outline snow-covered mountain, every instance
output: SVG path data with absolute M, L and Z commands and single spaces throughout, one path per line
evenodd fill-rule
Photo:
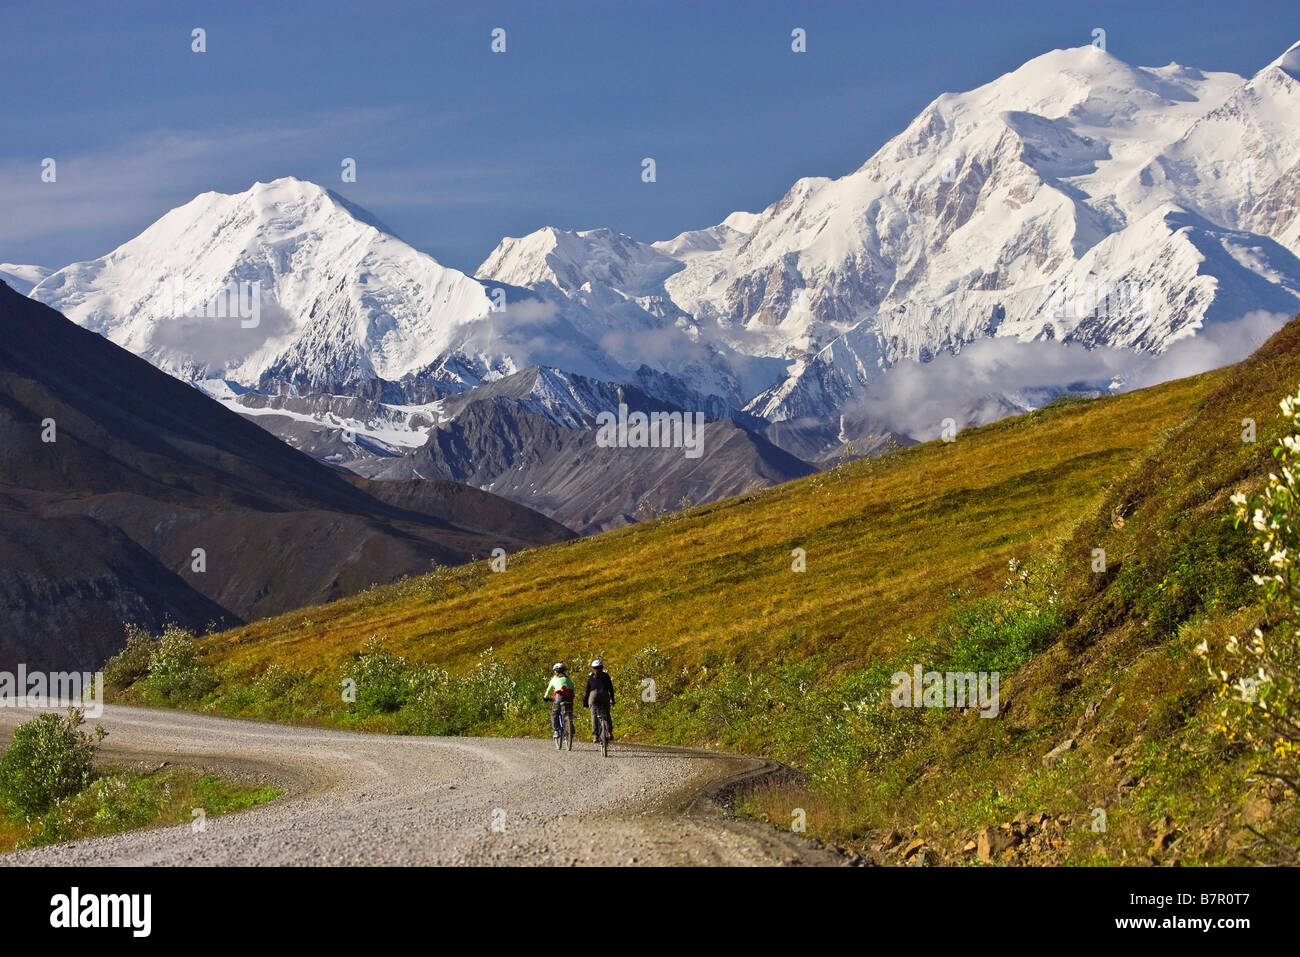
M 517 411 L 541 418 L 558 428 L 576 430 L 594 427 L 599 412 L 617 412 L 621 387 L 557 369 L 532 367 L 471 389 L 423 402 L 385 401 L 384 397 L 319 393 L 266 393 L 244 388 L 227 380 L 206 380 L 196 383 L 204 393 L 236 412 L 253 419 L 297 449 L 368 476 L 381 467 L 377 460 L 404 456 L 424 445 L 434 429 L 450 427 L 471 403 L 498 400 L 508 401 Z M 673 408 L 670 404 L 659 402 L 654 407 Z
M 394 379 L 432 364 L 457 329 L 486 315 L 490 304 L 482 286 L 394 238 L 372 219 L 326 189 L 293 179 L 280 179 L 232 196 L 211 191 L 168 213 L 142 233 L 101 259 L 64 267 L 41 281 L 30 295 L 183 379 L 220 378 L 251 386 L 268 377 L 315 385 L 340 385 L 375 377 Z M 187 315 L 226 299 L 225 317 Z
M 718 225 L 639 249 L 624 258 L 654 267 L 611 277 L 606 257 L 564 257 L 561 289 L 627 288 L 631 274 L 637 293 L 688 315 L 702 339 L 742 354 L 791 360 L 785 374 L 749 399 L 747 410 L 774 421 L 831 416 L 896 362 L 929 358 L 984 337 L 1055 340 L 1157 353 L 1206 325 L 1260 310 L 1290 316 L 1300 304 L 1300 48 L 1299 44 L 1250 79 L 1178 66 L 1135 68 L 1094 47 L 1052 51 L 972 92 L 940 96 L 860 168 L 838 179 L 802 178 L 781 199 L 757 214 L 735 213 Z M 496 252 L 478 272 L 480 278 L 505 259 L 522 285 L 537 283 L 545 270 L 524 246 Z
M 405 244 L 366 212 L 316 184 L 285 177 L 238 194 L 207 193 L 178 208 L 105 257 L 65 267 L 37 282 L 30 295 L 189 382 L 223 381 L 237 388 L 354 394 L 373 391 L 376 383 L 400 385 L 408 398 L 424 401 L 540 365 L 617 382 L 671 369 L 685 378 L 663 386 L 679 395 L 721 395 L 737 406 L 746 398 L 723 357 L 692 342 L 686 316 L 602 284 L 590 297 L 555 274 L 517 277 L 507 268 L 482 283 Z M 618 235 L 603 230 L 604 236 L 573 253 L 591 270 L 602 245 L 617 245 Z M 613 267 L 599 276 L 611 282 L 622 278 Z
M 524 289 L 550 306 L 590 340 L 598 342 L 613 363 L 625 369 L 647 369 L 666 375 L 702 396 L 717 396 L 737 409 L 783 374 L 781 365 L 753 349 L 720 336 L 710 318 L 700 320 L 674 302 L 665 289 L 668 278 L 686 267 L 681 256 L 639 242 L 611 229 L 572 231 L 547 227 L 521 238 L 504 238 L 474 274 L 486 284 L 505 283 Z M 650 392 L 660 391 L 644 382 Z
M 0 263 L 0 280 L 22 295 L 28 295 L 33 287 L 53 271 L 43 266 Z
M 405 449 L 446 420 L 449 397 L 509 380 L 554 393 L 542 414 L 556 421 L 586 422 L 591 399 L 557 383 L 590 380 L 602 396 L 621 383 L 672 405 L 739 417 L 803 456 L 820 460 L 845 435 L 843 421 L 899 363 L 925 363 L 983 340 L 1152 355 L 1245 314 L 1291 316 L 1300 303 L 1300 54 L 1300 43 L 1250 78 L 1180 66 L 1134 67 L 1095 47 L 1051 51 L 973 91 L 941 95 L 858 169 L 838 178 L 801 178 L 773 204 L 664 241 L 645 244 L 611 229 L 546 229 L 500 242 L 472 277 L 440 265 L 333 192 L 286 178 L 233 195 L 204 193 L 102 259 L 66 267 L 37 282 L 30 295 L 255 416 L 283 412 L 368 437 L 377 451 Z M 1108 358 L 1091 379 L 1073 362 L 1048 363 L 1000 397 L 982 385 L 970 408 L 1015 409 L 1066 386 L 1111 387 L 1128 373 Z M 260 319 L 185 316 L 177 304 L 239 298 L 252 282 L 260 291 Z M 892 426 L 875 405 L 872 419 L 883 437 Z

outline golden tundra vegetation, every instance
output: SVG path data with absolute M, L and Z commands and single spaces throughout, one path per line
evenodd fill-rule
M 737 810 L 786 828 L 803 813 L 808 834 L 883 863 L 1169 863 L 1286 860 L 1296 842 L 1295 796 L 1253 775 L 1253 755 L 1218 729 L 1216 698 L 1223 691 L 1191 649 L 1250 629 L 1262 616 L 1250 577 L 1263 560 L 1229 515 L 1228 496 L 1260 487 L 1283 423 L 1276 403 L 1300 381 L 1300 322 L 1291 323 L 1239 365 L 1122 395 L 1064 401 L 957 436 L 837 466 L 820 474 L 605 534 L 510 555 L 502 572 L 485 560 L 378 587 L 348 599 L 201 637 L 187 666 L 154 676 L 147 663 L 158 647 L 140 635 L 109 670 L 120 700 L 166 703 L 271 719 L 409 733 L 548 734 L 542 691 L 552 662 L 607 658 L 620 693 L 614 719 L 620 740 L 723 748 L 773 757 L 791 771 L 732 795 Z M 984 719 L 975 708 L 893 708 L 890 675 L 918 664 L 926 670 L 999 672 L 999 715 Z M 166 682 L 187 667 L 206 673 L 207 680 Z M 1255 421 L 1256 441 L 1243 441 L 1245 419 Z M 355 682 L 356 701 L 343 700 L 348 678 Z M 792 570 L 801 548 L 807 570 Z

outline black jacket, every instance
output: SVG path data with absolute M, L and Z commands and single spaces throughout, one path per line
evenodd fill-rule
M 612 681 L 607 672 L 602 671 L 598 673 L 594 672 L 588 675 L 584 691 L 583 700 L 584 707 L 589 707 L 592 691 L 600 692 L 602 698 L 607 699 L 607 703 L 612 706 L 614 702 L 614 691 Z

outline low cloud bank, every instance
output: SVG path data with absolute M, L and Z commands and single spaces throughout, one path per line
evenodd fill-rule
M 1286 314 L 1255 311 L 1233 321 L 1211 324 L 1153 356 L 1114 348 L 1087 348 L 1071 343 L 990 338 L 969 343 L 959 354 L 943 353 L 927 363 L 910 361 L 900 362 L 868 386 L 861 398 L 845 408 L 846 420 L 870 423 L 874 430 L 886 429 L 923 442 L 940 436 L 945 419 L 953 419 L 960 429 L 1040 406 L 1061 393 L 1091 393 L 1128 391 L 1218 368 L 1244 359 L 1293 317 Z

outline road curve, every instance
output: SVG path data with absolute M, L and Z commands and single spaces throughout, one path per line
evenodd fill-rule
M 0 855 L 0 864 L 17 865 L 641 865 L 713 865 L 842 864 L 845 858 L 794 835 L 724 816 L 708 798 L 729 781 L 764 770 L 762 760 L 700 751 L 617 743 L 606 760 L 590 742 L 575 741 L 574 752 L 557 752 L 549 740 L 407 737 L 295 727 L 163 710 L 108 706 L 99 721 L 109 733 L 100 750 L 105 763 L 158 766 L 162 761 L 278 785 L 285 796 L 247 811 L 207 819 L 204 831 L 196 832 L 187 824 L 132 832 Z M 0 708 L 0 740 L 33 714 L 29 709 Z

